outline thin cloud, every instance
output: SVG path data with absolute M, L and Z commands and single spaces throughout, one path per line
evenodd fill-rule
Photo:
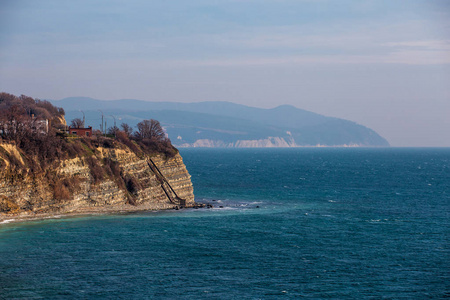
M 431 53 L 427 51 L 399 51 L 383 55 L 309 55 L 284 57 L 280 58 L 266 57 L 255 58 L 255 57 L 228 59 L 200 60 L 189 60 L 172 62 L 171 65 L 176 66 L 204 66 L 213 67 L 256 66 L 275 66 L 298 65 L 325 64 L 397 64 L 420 65 L 431 65 L 450 64 L 450 57 L 447 52 L 437 52 Z
M 450 40 L 413 40 L 415 41 L 393 42 L 387 43 L 386 45 L 390 47 L 391 47 L 414 48 L 432 50 L 443 51 L 450 51 Z

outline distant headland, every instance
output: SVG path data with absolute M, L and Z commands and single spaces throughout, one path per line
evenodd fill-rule
M 153 102 L 131 99 L 111 100 L 107 101 L 83 97 L 73 97 L 60 100 L 50 101 L 54 104 L 63 108 L 69 118 L 80 118 L 83 112 L 88 119 L 98 128 L 101 117 L 99 109 L 109 118 L 108 123 L 114 122 L 113 117 L 134 126 L 141 121 L 149 116 L 160 121 L 173 144 L 177 147 L 223 147 L 230 148 L 253 147 L 388 147 L 389 143 L 372 129 L 348 120 L 325 116 L 287 105 L 282 105 L 272 109 L 265 109 L 246 106 L 229 102 L 205 102 L 189 103 L 167 102 Z

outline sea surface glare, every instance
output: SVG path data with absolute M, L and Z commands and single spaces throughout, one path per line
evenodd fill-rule
M 289 299 L 306 298 L 436 299 L 450 297 L 449 213 L 450 209 L 450 149 L 346 148 L 303 148 L 299 149 L 235 149 L 231 150 L 182 149 L 181 153 L 192 177 L 197 202 L 212 203 L 215 208 L 99 216 L 0 224 L 0 299 Z

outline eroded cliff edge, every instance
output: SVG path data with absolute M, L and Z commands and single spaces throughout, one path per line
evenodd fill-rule
M 62 214 L 79 214 L 88 213 L 172 209 L 180 206 L 191 207 L 195 206 L 193 188 L 189 174 L 179 153 L 169 157 L 160 154 L 148 155 L 141 152 L 137 152 L 122 144 L 118 143 L 94 146 L 83 144 L 84 151 L 75 157 L 58 160 L 45 167 L 32 169 L 27 162 L 32 161 L 19 148 L 12 144 L 0 143 L 0 220 L 15 218 L 41 217 L 49 215 Z

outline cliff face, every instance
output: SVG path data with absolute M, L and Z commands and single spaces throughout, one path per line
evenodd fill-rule
M 97 148 L 93 155 L 63 160 L 56 163 L 56 168 L 44 170 L 40 173 L 32 172 L 23 169 L 19 171 L 10 166 L 13 157 L 16 164 L 20 164 L 21 153 L 18 149 L 10 145 L 0 144 L 0 219 L 15 216 L 38 216 L 42 214 L 75 213 L 164 209 L 170 209 L 179 206 L 191 207 L 195 205 L 192 185 L 189 174 L 179 154 L 167 159 L 161 156 L 145 157 L 139 157 L 127 148 Z M 92 164 L 97 165 L 97 173 L 93 172 Z

